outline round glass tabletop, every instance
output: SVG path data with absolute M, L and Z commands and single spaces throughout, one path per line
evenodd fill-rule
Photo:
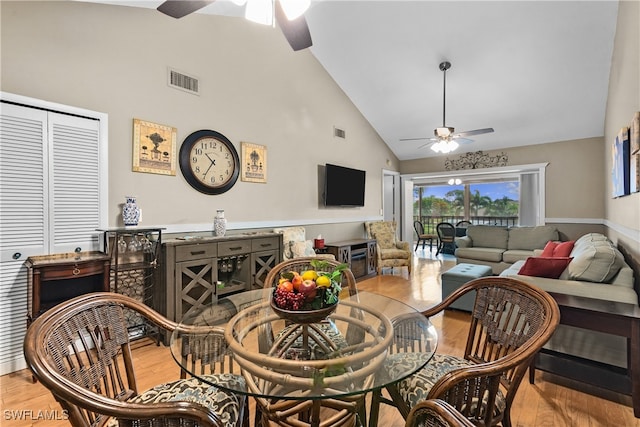
M 341 299 L 335 311 L 322 320 L 312 323 L 297 323 L 293 319 L 281 319 L 270 307 L 271 289 L 244 292 L 222 298 L 215 303 L 187 313 L 171 338 L 171 352 L 177 363 L 190 374 L 228 391 L 267 398 L 312 399 L 360 394 L 389 385 L 411 375 L 428 363 L 437 348 L 437 334 L 429 320 L 414 308 L 391 298 L 367 292 Z M 234 366 L 230 370 L 243 377 L 244 381 L 219 382 L 218 376 L 209 375 L 202 365 L 220 360 L 225 353 L 232 353 Z M 198 336 L 200 358 L 196 363 L 185 354 L 187 349 L 194 349 L 189 344 Z M 202 335 L 210 335 L 215 345 L 207 345 Z

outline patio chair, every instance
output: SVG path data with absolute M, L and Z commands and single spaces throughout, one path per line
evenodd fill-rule
M 506 427 L 511 426 L 510 409 L 521 380 L 536 354 L 549 339 L 558 325 L 560 318 L 558 305 L 548 293 L 536 287 L 515 279 L 506 277 L 485 277 L 468 282 L 440 303 L 422 313 L 426 316 L 431 317 L 441 312 L 453 302 L 469 292 L 477 291 L 463 357 L 436 353 L 426 366 L 412 376 L 386 388 L 391 398 L 382 397 L 371 405 L 382 403 L 396 406 L 406 421 L 411 410 L 426 399 L 441 399 L 446 401 L 474 424 L 480 426 L 493 426 L 499 424 Z M 372 405 L 372 413 L 377 413 L 378 409 Z
M 436 229 L 438 236 L 438 246 L 436 254 L 437 255 L 445 250 L 445 245 L 451 245 L 455 249 L 456 228 L 450 223 L 442 222 L 436 225 Z
M 434 240 L 438 241 L 437 238 L 437 234 L 425 233 L 424 227 L 421 221 L 414 221 L 414 229 L 417 235 L 417 239 L 416 246 L 414 251 L 418 249 L 420 242 L 422 242 L 422 248 L 424 251 L 426 242 L 429 241 L 430 252 L 432 249 L 432 245 Z
M 138 392 L 132 353 L 124 310 L 131 310 L 143 316 L 152 324 L 170 332 L 179 326 L 138 301 L 120 294 L 106 292 L 85 294 L 62 303 L 39 316 L 28 328 L 24 342 L 24 354 L 28 365 L 36 379 L 50 391 L 68 415 L 70 424 L 75 427 L 90 427 L 107 425 L 132 426 L 230 426 L 242 424 L 248 427 L 248 417 L 245 397 L 232 394 L 194 378 L 186 378 L 158 385 L 146 391 Z M 243 376 L 228 374 L 212 377 L 212 381 L 244 381 Z M 194 356 L 201 360 L 203 354 Z
M 473 427 L 474 425 L 459 412 L 445 401 L 438 399 L 432 399 L 421 402 L 412 409 L 406 421 L 405 427 Z

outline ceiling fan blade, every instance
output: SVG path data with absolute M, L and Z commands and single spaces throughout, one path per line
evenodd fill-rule
M 409 141 L 426 140 L 430 140 L 433 138 L 425 137 L 421 137 L 419 138 L 403 138 L 398 140 L 401 141 Z
M 460 132 L 454 135 L 453 134 L 453 138 L 463 137 L 477 135 L 494 132 L 494 128 L 482 128 L 484 129 L 479 129 L 475 130 Z
M 459 144 L 468 144 L 474 142 L 473 140 L 466 138 L 456 137 L 454 137 L 451 139 Z
M 435 142 L 434 140 L 430 140 L 430 141 L 418 147 L 417 149 L 421 149 L 427 147 L 431 145 Z
M 312 46 L 312 41 L 309 29 L 304 14 L 293 20 L 289 20 L 286 16 L 279 2 L 276 2 L 275 13 L 276 19 L 285 37 L 295 52 Z
M 181 18 L 194 12 L 214 2 L 216 0 L 205 0 L 201 1 L 193 0 L 169 0 L 162 3 L 157 9 L 159 11 L 176 19 Z

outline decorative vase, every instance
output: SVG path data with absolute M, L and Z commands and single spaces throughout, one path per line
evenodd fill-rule
M 224 215 L 224 210 L 217 210 L 217 214 L 215 218 L 214 219 L 214 231 L 216 236 L 224 236 L 226 232 L 227 221 Z
M 136 203 L 136 198 L 131 196 L 126 196 L 126 202 L 123 206 L 122 213 L 123 220 L 125 226 L 137 226 L 139 222 L 140 216 L 140 210 Z

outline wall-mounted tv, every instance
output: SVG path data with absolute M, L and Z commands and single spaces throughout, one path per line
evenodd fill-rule
M 349 168 L 331 164 L 326 164 L 325 169 L 324 204 L 327 206 L 364 206 L 365 196 L 365 191 L 366 171 Z

